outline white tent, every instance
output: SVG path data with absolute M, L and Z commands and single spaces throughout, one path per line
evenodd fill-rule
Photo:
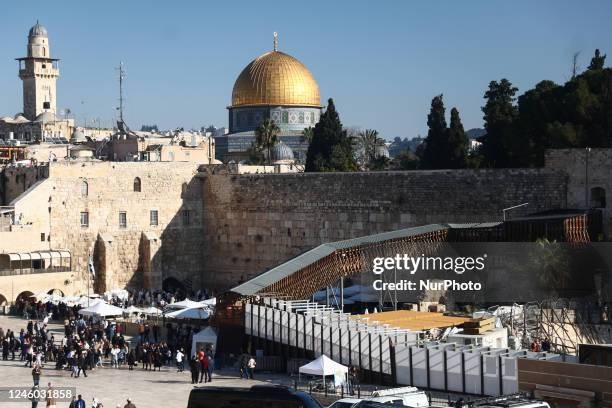
M 214 355 L 216 348 L 217 338 L 217 334 L 214 328 L 208 326 L 193 336 L 191 354 L 193 354 L 201 348 L 205 350 L 208 348 L 212 349 Z
M 192 308 L 182 309 L 172 312 L 166 314 L 166 318 L 183 319 L 191 319 L 204 320 L 210 318 L 210 311 L 207 309 L 201 308 L 201 306 L 198 308 Z
M 343 381 L 345 380 L 348 373 L 348 367 L 345 366 L 336 362 L 325 355 L 321 355 L 319 358 L 299 368 L 299 374 L 306 374 L 322 376 L 325 385 L 325 376 L 330 375 L 337 377 L 341 376 Z
M 152 306 L 142 309 L 142 313 L 143 313 L 147 315 L 160 315 L 163 313 L 162 310 L 159 309 Z
M 100 317 L 122 315 L 124 310 L 121 308 L 99 301 L 99 302 L 92 306 L 79 310 L 78 314 L 89 316 L 102 316 Z
M 216 304 L 216 297 L 212 297 L 214 298 L 207 299 L 200 302 L 201 303 L 208 306 L 215 306 Z
M 137 313 L 143 313 L 143 310 L 135 306 L 132 305 L 127 308 L 124 309 L 124 313 L 130 314 Z
M 185 299 L 185 300 L 166 305 L 166 308 L 171 309 L 178 309 L 197 308 L 201 308 L 205 305 L 201 302 L 196 302 L 189 299 Z

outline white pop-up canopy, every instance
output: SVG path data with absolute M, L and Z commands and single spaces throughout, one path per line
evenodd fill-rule
M 124 309 L 124 312 L 128 314 L 138 313 L 142 313 L 143 311 L 143 310 L 135 306 L 132 305 Z
M 78 314 L 89 316 L 99 316 L 103 317 L 108 316 L 115 316 L 122 315 L 124 310 L 123 309 L 106 303 L 102 301 L 100 301 L 92 306 L 79 310 Z
M 193 335 L 191 354 L 196 353 L 201 347 L 205 350 L 208 348 L 212 349 L 214 355 L 216 349 L 217 337 L 217 333 L 212 327 L 208 326 L 199 332 Z
M 204 320 L 210 318 L 210 310 L 200 307 L 198 308 L 190 308 L 177 310 L 166 314 L 166 318 L 183 319 L 191 319 Z
M 161 315 L 163 312 L 159 309 L 155 307 L 151 306 L 143 309 L 142 308 L 142 313 L 146 314 L 147 315 Z
M 342 374 L 346 375 L 348 372 L 348 367 L 345 366 L 336 362 L 325 355 L 321 355 L 320 357 L 313 361 L 299 368 L 299 373 L 324 376 L 331 375 Z
M 196 308 L 200 308 L 205 306 L 202 302 L 198 302 L 190 300 L 191 299 L 185 299 L 185 300 L 178 302 L 172 303 L 167 305 L 166 308 L 171 309 L 179 309 Z

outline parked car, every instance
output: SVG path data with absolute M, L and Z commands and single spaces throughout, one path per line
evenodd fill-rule
M 195 387 L 190 393 L 188 403 L 188 408 L 321 408 L 320 404 L 307 393 L 294 390 L 290 388 L 281 386 L 274 386 L 258 385 L 250 388 L 210 387 Z

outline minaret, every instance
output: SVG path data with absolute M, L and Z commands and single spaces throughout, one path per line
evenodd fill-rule
M 51 58 L 47 30 L 37 22 L 35 26 L 30 29 L 28 37 L 27 57 L 18 58 L 19 64 L 19 76 L 23 82 L 23 112 L 26 118 L 31 120 L 35 120 L 37 116 L 44 112 L 50 112 L 57 115 L 56 100 L 56 82 L 59 75 L 58 63 L 59 59 Z

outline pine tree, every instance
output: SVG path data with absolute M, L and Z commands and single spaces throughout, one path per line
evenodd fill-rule
M 333 101 L 330 97 L 326 111 L 322 114 L 319 121 L 314 127 L 312 140 L 308 147 L 305 170 L 308 172 L 327 171 L 355 171 L 357 167 L 353 154 L 352 143 L 343 127 Z
M 601 55 L 599 49 L 597 49 L 596 48 L 594 57 L 592 58 L 589 66 L 588 67 L 589 70 L 600 70 L 604 68 L 605 61 L 606 57 L 606 55 Z
M 432 99 L 430 111 L 427 122 L 429 129 L 428 134 L 424 142 L 424 146 L 421 152 L 421 159 L 422 167 L 432 169 L 444 168 L 445 160 L 445 156 L 448 152 L 447 145 L 447 125 L 445 117 L 445 110 L 443 102 L 443 95 L 438 95 Z
M 488 101 L 482 109 L 484 114 L 485 128 L 487 132 L 483 139 L 483 144 L 481 148 L 485 160 L 485 164 L 491 167 L 507 167 L 512 165 L 510 157 L 511 145 L 516 142 L 513 138 L 515 130 L 515 123 L 518 113 L 517 107 L 514 103 L 515 99 L 515 95 L 518 89 L 512 86 L 511 82 L 506 79 L 499 81 L 491 81 L 488 90 L 483 97 Z
M 454 107 L 451 110 L 450 126 L 448 130 L 447 145 L 448 143 L 448 168 L 465 168 L 467 164 L 468 139 L 461 121 L 458 110 Z

